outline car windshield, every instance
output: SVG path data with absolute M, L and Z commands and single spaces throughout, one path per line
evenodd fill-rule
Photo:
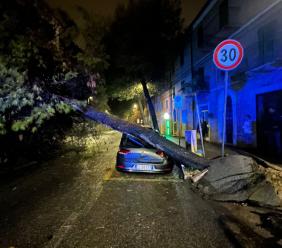
M 155 148 L 143 140 L 131 135 L 129 135 L 123 134 L 122 140 L 121 141 L 121 145 L 122 147 L 135 148 L 153 148 L 153 149 Z

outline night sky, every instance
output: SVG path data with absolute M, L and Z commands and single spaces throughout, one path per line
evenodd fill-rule
M 50 5 L 54 7 L 59 7 L 65 10 L 69 13 L 71 17 L 79 22 L 80 18 L 76 10 L 76 6 L 81 6 L 87 10 L 91 13 L 98 13 L 107 16 L 111 16 L 114 12 L 116 6 L 120 3 L 125 3 L 128 1 L 126 0 L 70 0 L 46 0 Z M 197 14 L 203 5 L 207 0 L 183 0 L 183 16 L 185 19 L 185 24 L 189 24 Z

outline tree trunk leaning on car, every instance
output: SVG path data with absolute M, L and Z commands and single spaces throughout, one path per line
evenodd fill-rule
M 135 136 L 144 140 L 153 146 L 165 152 L 169 156 L 178 164 L 182 164 L 192 169 L 203 169 L 208 167 L 208 161 L 205 159 L 194 154 L 166 139 L 153 130 L 134 124 L 128 122 L 111 115 L 109 115 L 103 112 L 100 112 L 89 106 L 85 107 L 82 107 L 74 100 L 63 98 L 65 102 L 73 107 L 76 111 L 80 113 L 85 117 L 89 119 L 93 120 L 110 127 L 115 130 Z

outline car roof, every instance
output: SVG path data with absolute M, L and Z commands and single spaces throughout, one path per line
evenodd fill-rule
M 123 133 L 123 135 L 121 139 L 121 142 L 120 146 L 122 146 L 127 147 L 123 145 L 122 145 L 125 140 L 127 141 L 128 139 L 132 142 L 135 143 L 135 144 L 140 146 L 140 148 L 146 148 L 155 149 L 154 147 L 144 140 L 140 138 L 130 134 Z

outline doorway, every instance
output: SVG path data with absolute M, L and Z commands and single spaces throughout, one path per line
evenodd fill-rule
M 260 153 L 264 155 L 272 161 L 277 162 L 282 162 L 282 90 L 268 93 L 257 95 L 256 101 L 257 107 L 257 146 Z
M 226 116 L 226 143 L 229 144 L 233 144 L 233 114 L 232 99 L 229 95 L 227 98 Z

